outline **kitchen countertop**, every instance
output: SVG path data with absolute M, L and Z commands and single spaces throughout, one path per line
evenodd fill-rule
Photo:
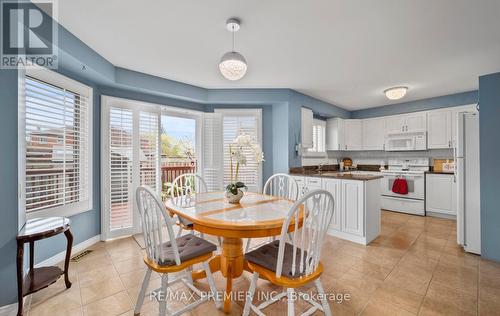
M 312 177 L 329 178 L 342 179 L 351 180 L 368 181 L 383 178 L 383 176 L 381 175 L 360 174 L 355 171 L 353 173 L 349 171 L 326 171 L 322 172 L 314 171 L 307 171 L 303 172 L 290 172 L 289 174 L 293 176 L 307 176 Z M 367 173 L 375 173 L 377 172 L 371 171 L 367 171 Z M 357 172 L 363 172 L 362 170 Z

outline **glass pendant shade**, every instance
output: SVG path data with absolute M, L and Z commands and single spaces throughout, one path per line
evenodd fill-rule
M 233 81 L 241 79 L 246 73 L 247 69 L 247 63 L 244 57 L 240 53 L 233 51 L 224 54 L 221 59 L 219 65 L 219 69 L 222 75 L 227 79 Z

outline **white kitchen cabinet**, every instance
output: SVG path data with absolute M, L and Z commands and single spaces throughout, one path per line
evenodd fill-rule
M 321 189 L 322 187 L 322 179 L 318 177 L 300 176 L 294 176 L 292 177 L 296 180 L 299 192 L 298 197 L 299 199 L 305 195 L 307 193 L 314 190 Z
M 303 176 L 293 176 L 297 184 L 298 190 L 298 199 L 300 199 L 304 194 L 305 181 L 305 177 Z
M 405 120 L 406 128 L 405 132 L 411 132 L 426 131 L 427 127 L 427 113 L 425 112 L 415 112 L 417 113 L 406 114 L 405 116 Z
M 310 109 L 302 107 L 301 110 L 301 143 L 303 148 L 312 148 L 313 146 L 313 113 Z
M 380 202 L 380 180 L 361 181 L 357 180 L 346 180 L 329 178 L 323 178 L 323 188 L 331 193 L 334 197 L 335 209 L 339 211 L 335 213 L 328 233 L 333 236 L 361 244 L 366 245 L 379 236 L 380 232 L 380 215 L 381 211 Z
M 332 221 L 330 226 L 332 229 L 340 231 L 342 226 L 341 227 L 341 223 L 342 203 L 341 205 L 342 180 L 338 179 L 323 179 L 322 185 L 324 190 L 328 191 L 333 195 L 334 201 L 334 213 Z
M 336 151 L 345 150 L 344 123 L 345 120 L 340 118 L 331 118 L 327 120 L 326 131 L 326 149 L 332 151 Z
M 430 149 L 452 148 L 452 110 L 435 110 L 433 111 L 429 111 L 427 115 L 428 147 Z
M 342 183 L 342 223 L 342 231 L 351 234 L 362 237 L 364 236 L 364 198 L 363 181 L 357 181 L 343 180 Z
M 332 118 L 327 120 L 326 135 L 326 146 L 327 150 L 335 151 L 352 150 L 362 150 L 362 120 L 356 119 L 348 119 Z
M 427 127 L 427 117 L 426 112 L 418 112 L 414 113 L 401 115 L 390 116 L 386 117 L 386 133 L 401 133 L 410 132 L 425 131 Z
M 345 150 L 353 151 L 354 150 L 362 150 L 362 120 L 356 119 L 350 119 L 345 121 L 344 125 L 345 129 L 344 131 L 345 143 Z
M 386 133 L 392 134 L 395 133 L 400 133 L 404 132 L 406 123 L 405 121 L 405 117 L 402 115 L 397 115 L 393 116 L 390 116 L 386 117 Z
M 451 216 L 456 216 L 456 210 L 457 206 L 456 204 L 457 198 L 456 196 L 457 192 L 453 174 L 426 174 L 426 196 L 425 200 L 426 206 L 426 212 L 430 215 L 429 213 L 441 214 Z
M 376 118 L 366 119 L 362 120 L 362 127 L 363 139 L 362 141 L 364 150 L 384 150 L 385 138 L 386 121 L 384 117 L 380 118 Z

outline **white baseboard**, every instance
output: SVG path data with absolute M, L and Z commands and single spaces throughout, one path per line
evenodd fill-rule
M 0 307 L 0 316 L 17 316 L 18 306 L 17 302 L 12 304 L 6 305 Z M 31 296 L 28 296 L 24 297 L 23 302 L 24 307 L 23 308 L 25 312 L 29 307 L 31 300 Z M 26 312 L 22 314 L 27 314 Z
M 100 241 L 101 240 L 101 236 L 100 235 L 96 235 L 96 236 L 90 238 L 78 244 L 73 246 L 71 252 L 73 254 L 75 254 L 87 248 Z M 66 252 L 65 250 L 35 265 L 35 267 L 48 266 L 58 265 L 57 264 L 65 259 Z
M 16 303 L 12 303 L 14 304 L 7 305 L 0 307 L 0 316 L 12 316 L 17 315 L 17 308 L 18 304 Z
M 364 237 L 362 237 L 347 233 L 330 228 L 329 228 L 327 232 L 328 235 L 342 239 L 356 243 L 364 245 L 366 245 L 371 241 L 369 241 Z

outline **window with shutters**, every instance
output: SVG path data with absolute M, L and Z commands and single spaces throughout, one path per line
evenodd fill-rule
M 326 122 L 321 120 L 315 119 L 313 121 L 313 147 L 308 149 L 308 153 L 313 154 L 311 155 L 318 154 L 325 154 L 326 152 Z
M 91 137 L 92 89 L 73 80 L 51 71 L 38 69 L 26 72 L 20 90 L 21 101 L 19 110 L 20 122 L 20 139 L 24 140 L 22 146 L 20 167 L 24 169 L 20 174 L 22 188 L 20 205 L 28 216 L 61 215 L 68 216 L 90 210 L 92 206 L 92 198 L 91 189 L 92 185 Z
M 261 118 L 262 114 L 260 109 L 216 109 L 215 111 L 222 114 L 223 140 L 223 167 L 224 171 L 223 180 L 224 186 L 230 182 L 230 166 L 229 145 L 232 144 L 236 137 L 241 134 L 250 135 L 255 143 L 262 147 L 262 143 L 261 134 L 262 136 Z M 262 164 L 255 162 L 251 148 L 245 148 L 244 151 L 247 161 L 246 165 L 240 166 L 239 173 L 239 177 L 238 181 L 245 183 L 250 191 L 256 192 L 261 191 L 262 173 Z

